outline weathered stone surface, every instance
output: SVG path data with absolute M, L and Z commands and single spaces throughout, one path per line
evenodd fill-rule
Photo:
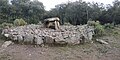
M 36 36 L 34 40 L 36 42 L 34 43 L 40 45 L 44 43 L 42 37 Z
M 92 27 L 86 26 L 88 25 L 76 26 L 71 26 L 73 25 L 69 26 L 61 26 L 61 30 L 63 31 L 60 31 L 52 29 L 40 27 L 41 26 L 37 25 L 32 24 L 32 25 L 21 26 L 19 27 L 15 27 L 3 30 L 2 34 L 4 35 L 5 34 L 9 34 L 4 37 L 6 37 L 11 39 L 12 40 L 18 40 L 20 43 L 20 41 L 29 42 L 37 44 L 39 44 L 39 45 L 44 43 L 53 44 L 51 43 L 64 44 L 72 44 L 74 45 L 82 43 L 86 40 L 86 41 L 90 41 L 92 39 L 92 35 L 94 35 L 94 28 Z
M 76 34 L 73 34 L 69 35 L 69 36 L 66 40 L 68 44 L 77 45 L 75 44 L 80 44 L 80 36 Z
M 44 42 L 48 44 L 54 43 L 54 38 L 50 36 L 45 36 L 44 38 Z
M 10 38 L 15 41 L 19 40 L 17 39 L 17 35 L 11 35 L 11 37 Z
M 60 44 L 66 44 L 68 42 L 63 38 L 65 37 L 59 36 L 55 38 L 55 43 Z
M 33 43 L 34 37 L 34 35 L 30 34 L 26 34 L 24 37 L 24 42 L 29 42 Z
M 100 39 L 96 39 L 96 41 L 102 44 L 110 44 L 105 41 Z
M 17 38 L 18 41 L 21 42 L 24 40 L 22 35 L 18 35 Z
M 5 37 L 9 37 L 9 34 L 4 34 Z
M 59 21 L 61 20 L 57 17 L 53 17 L 55 18 L 50 18 L 43 20 L 46 21 Z
M 12 44 L 14 42 L 10 41 L 7 41 L 3 43 L 2 47 L 5 48 Z

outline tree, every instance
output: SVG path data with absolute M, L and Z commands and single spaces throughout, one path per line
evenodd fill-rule
M 40 2 L 36 0 L 32 1 L 28 0 L 13 0 L 12 3 L 16 9 L 16 13 L 14 14 L 18 17 L 16 18 L 21 18 L 25 19 L 28 23 L 36 23 L 40 21 L 38 20 L 41 20 L 43 16 L 45 9 L 44 11 L 44 7 L 43 3 Z

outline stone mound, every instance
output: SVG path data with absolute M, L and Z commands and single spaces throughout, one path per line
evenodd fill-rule
M 61 31 L 56 30 L 47 28 L 44 28 L 39 25 L 35 25 L 31 24 L 33 25 L 29 25 L 23 26 L 15 27 L 7 29 L 4 29 L 2 33 L 2 35 L 3 35 L 13 41 L 24 42 L 28 42 L 32 44 L 39 44 L 37 45 L 46 44 L 70 44 L 74 45 L 78 44 L 83 43 L 86 41 L 90 41 L 91 40 L 93 35 L 94 35 L 94 28 L 90 26 L 85 25 L 79 26 L 71 26 L 73 25 L 69 26 L 61 26 Z

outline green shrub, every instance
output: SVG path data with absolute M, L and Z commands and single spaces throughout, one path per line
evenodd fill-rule
M 103 36 L 105 31 L 103 26 L 99 24 L 95 26 L 95 35 L 98 36 Z
M 5 22 L 1 24 L 0 27 L 3 28 L 8 28 L 13 27 L 13 24 L 11 23 L 7 23 Z
M 96 36 L 100 36 L 104 35 L 104 30 L 105 32 L 104 28 L 105 27 L 101 25 L 99 21 L 94 22 L 96 21 L 89 21 L 87 22 L 88 26 L 94 26 L 95 30 L 94 29 L 95 35 Z
M 86 23 L 90 26 L 95 26 L 95 21 L 89 21 Z
M 98 21 L 94 22 L 96 21 L 89 21 L 86 23 L 90 26 L 96 26 L 100 24 L 100 22 Z
M 14 21 L 14 25 L 17 26 L 23 26 L 27 24 L 23 19 L 17 19 Z

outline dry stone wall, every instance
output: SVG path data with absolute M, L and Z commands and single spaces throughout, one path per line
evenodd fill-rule
M 86 25 L 78 26 L 71 26 L 73 25 L 69 26 L 61 26 L 61 31 L 56 30 L 47 28 L 44 28 L 39 25 L 37 25 L 31 24 L 33 25 L 29 25 L 23 26 L 15 27 L 7 29 L 4 29 L 2 33 L 3 35 L 13 41 L 24 42 L 29 42 L 29 43 L 41 45 L 42 44 L 70 44 L 74 45 L 82 43 L 86 41 L 90 41 L 92 39 L 92 35 L 94 35 L 94 28 Z

